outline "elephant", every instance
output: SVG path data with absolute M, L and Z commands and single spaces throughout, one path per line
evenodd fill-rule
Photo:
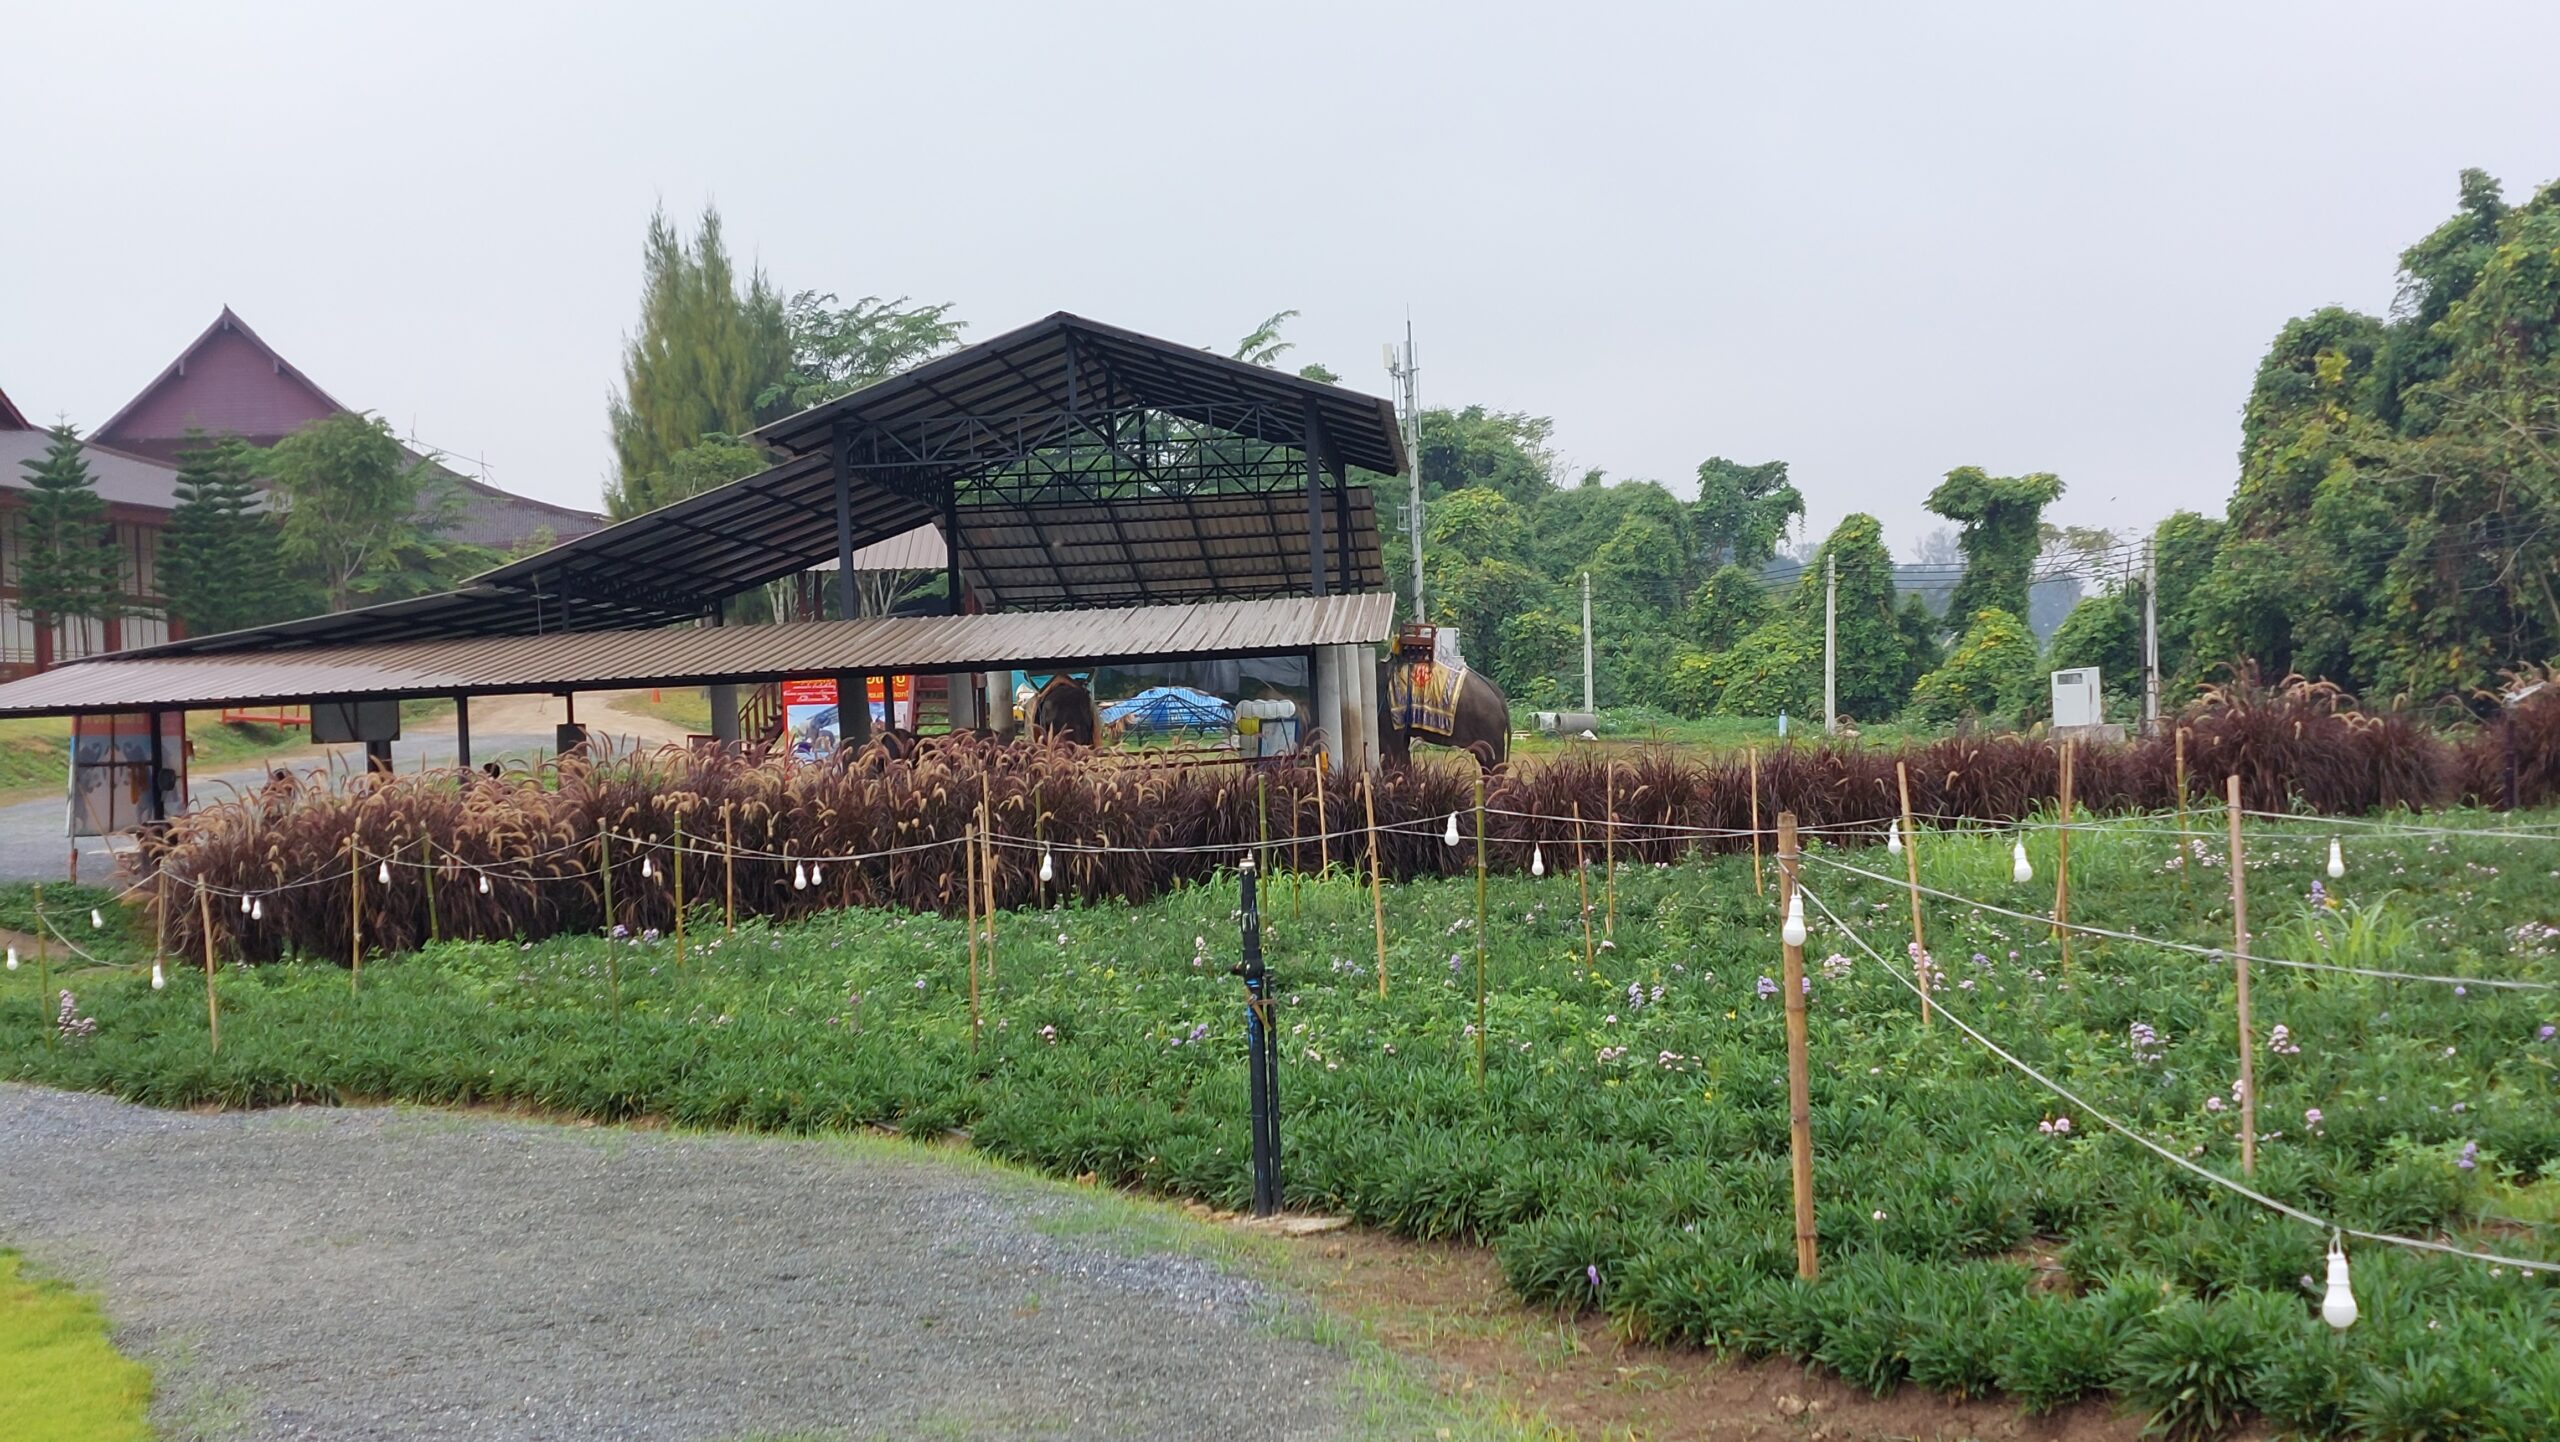
M 1034 739 L 1058 738 L 1088 747 L 1094 746 L 1102 729 L 1098 706 L 1087 684 L 1060 673 L 1038 691 L 1025 708 L 1025 721 Z
M 1398 672 L 1409 674 L 1416 661 L 1398 658 L 1379 663 L 1379 730 L 1382 754 L 1390 764 L 1409 764 L 1412 740 L 1417 739 L 1470 752 L 1485 771 L 1499 771 L 1507 761 L 1510 721 L 1507 696 L 1481 671 L 1465 670 L 1447 731 L 1436 730 L 1410 713 L 1398 715 Z

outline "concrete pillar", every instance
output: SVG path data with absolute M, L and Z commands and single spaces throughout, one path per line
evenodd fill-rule
M 1343 647 L 1344 664 L 1349 675 L 1356 679 L 1357 700 L 1350 702 L 1350 723 L 1358 745 L 1348 753 L 1354 769 L 1363 772 L 1374 771 L 1380 763 L 1380 740 L 1378 720 L 1379 697 L 1376 658 L 1373 649 L 1365 644 Z
M 711 711 L 711 727 L 714 738 L 722 747 L 735 747 L 743 740 L 739 706 L 739 689 L 736 683 L 716 683 L 707 688 Z
M 1008 668 L 986 672 L 988 725 L 997 736 L 1009 738 L 1015 734 L 1016 724 L 1012 709 L 1012 671 Z
M 982 711 L 978 689 L 984 678 L 977 673 L 955 672 L 945 676 L 948 698 L 949 729 L 953 731 L 972 730 L 982 724 Z
M 872 738 L 868 704 L 866 678 L 860 674 L 842 673 L 835 676 L 838 698 L 839 745 L 860 746 Z
M 1331 769 L 1338 774 L 1343 770 L 1343 759 L 1346 755 L 1346 739 L 1342 731 L 1344 715 L 1338 647 L 1315 647 L 1311 661 L 1314 700 L 1310 728 L 1321 733 L 1320 743 L 1331 760 Z M 1302 745 L 1316 738 L 1302 737 Z

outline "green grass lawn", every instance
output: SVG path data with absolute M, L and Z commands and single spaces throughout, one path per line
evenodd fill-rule
M 1479 974 L 1472 880 L 1420 881 L 1387 892 L 1389 995 L 1380 998 L 1367 888 L 1354 878 L 1270 883 L 1264 905 L 1280 1007 L 1289 1201 L 1413 1237 L 1483 1240 L 1527 1302 L 1608 1312 L 1634 1334 L 1750 1355 L 1801 1356 L 1860 1385 L 2008 1393 L 2037 1408 L 2111 1392 L 2187 1431 L 2257 1409 L 2278 1427 L 2379 1437 L 2560 1437 L 2560 1288 L 2517 1268 L 2351 1243 L 2364 1321 L 2337 1338 L 2316 1320 L 2325 1233 L 2272 1214 L 2128 1143 L 1941 1023 L 1922 1026 L 1913 997 L 1816 914 L 1808 960 L 1821 1282 L 1794 1281 L 1777 921 L 1746 856 L 1619 871 L 1614 934 L 1587 959 L 1569 844 L 1546 848 L 1547 876 L 1496 876 Z M 202 978 L 183 967 L 155 994 L 136 971 L 83 977 L 75 1000 L 98 1034 L 47 1047 L 51 1015 L 24 970 L 0 981 L 0 1074 L 176 1105 L 341 1097 L 524 1103 L 580 1115 L 792 1132 L 887 1124 L 1054 1173 L 1235 1207 L 1248 1193 L 1233 878 L 1144 905 L 1006 913 L 974 1041 L 965 928 L 937 917 L 857 910 L 721 938 L 715 909 L 696 912 L 688 957 L 659 937 L 445 945 L 367 966 L 360 993 L 337 966 L 285 964 L 222 974 L 223 1051 L 207 1055 Z M 2259 1190 L 2347 1226 L 2560 1260 L 2560 1048 L 2556 994 L 2382 980 L 2261 965 L 2257 971 Z M 2237 1176 L 2233 979 L 2226 963 L 2148 945 L 2081 940 L 2066 967 L 2046 928 L 1959 904 L 1926 908 L 1946 1006 L 2095 1107 L 2220 1175 Z M 2481 978 L 2560 981 L 2560 840 L 2343 834 L 2348 874 L 2324 879 L 2329 827 L 2252 825 L 2250 910 L 2261 955 Z M 2156 818 L 2075 835 L 2074 918 L 2206 946 L 2229 942 L 2228 878 L 2208 825 L 2187 858 Z M 1926 883 L 2031 912 L 2051 906 L 2056 834 L 2028 832 L 2035 882 L 2012 882 L 2009 832 L 1922 837 Z M 1825 865 L 1899 866 L 1876 846 L 1815 853 L 1807 880 L 1882 955 L 1901 958 L 1909 934 L 1904 892 Z
M 118 1354 L 109 1342 L 105 1323 L 93 1301 L 60 1286 L 23 1276 L 18 1254 L 0 1249 L 0 1436 L 15 1442 L 146 1442 L 151 1435 L 146 1416 L 153 1389 L 149 1369 Z
M 63 718 L 15 718 L 0 721 L 0 793 L 43 789 L 58 793 L 67 786 L 70 722 Z M 306 743 L 300 729 L 252 723 L 232 725 L 220 722 L 215 712 L 190 713 L 188 733 L 196 748 L 190 769 L 202 775 L 282 750 L 297 749 Z

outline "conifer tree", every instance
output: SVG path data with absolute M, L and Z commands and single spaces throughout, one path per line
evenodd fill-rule
M 45 456 L 24 462 L 28 500 L 18 581 L 20 608 L 32 617 L 40 638 L 64 638 L 80 620 L 101 620 L 117 614 L 120 590 L 116 550 L 113 546 L 105 501 L 96 492 L 76 430 L 66 422 L 53 427 Z
M 295 610 L 275 524 L 259 506 L 255 452 L 235 435 L 212 440 L 196 435 L 180 454 L 175 508 L 161 541 L 158 578 L 172 615 L 194 635 L 214 634 L 283 619 Z

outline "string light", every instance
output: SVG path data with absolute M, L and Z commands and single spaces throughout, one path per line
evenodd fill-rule
M 1038 872 L 1038 881 L 1044 885 L 1051 882 L 1054 874 L 1050 850 L 1044 844 Z
M 1808 934 L 1801 892 L 1791 892 L 1782 930 L 1782 938 L 1787 946 L 1799 948 L 1805 944 Z
M 809 879 L 805 865 L 795 864 L 793 884 L 795 890 L 807 890 Z
M 13 946 L 6 948 L 6 968 L 10 971 L 18 970 L 21 964 L 18 949 Z
M 2330 845 L 2326 870 L 2329 878 L 2335 880 L 2343 877 L 2345 873 L 2345 866 L 2339 839 L 2333 838 Z
M 1443 836 L 1444 845 L 1454 847 L 1459 844 L 1460 836 L 1457 812 L 1453 811 L 1449 814 Z
M 2012 870 L 2013 882 L 2023 885 L 2034 880 L 2034 872 L 2022 840 L 2013 845 L 2013 866 Z
M 2359 1309 L 2351 1288 L 2349 1266 L 2340 1235 L 2334 1230 L 2327 1256 L 2327 1286 L 2321 1311 L 2322 1318 L 2334 1329 L 2345 1330 L 2358 1321 Z
M 263 898 L 256 898 L 250 902 L 250 913 L 253 920 L 263 920 Z M 482 887 L 485 891 L 485 879 Z
M 825 875 L 824 862 L 819 862 L 814 865 L 811 871 L 811 883 L 816 884 L 823 884 Z
M 250 895 L 244 892 L 240 898 L 240 909 L 245 914 L 250 912 L 252 908 L 252 899 Z
M 478 892 L 483 895 L 491 894 L 491 884 L 487 875 L 483 873 L 478 876 Z
M 1899 827 L 1888 827 L 1886 849 L 1889 855 L 1900 856 L 1903 851 L 1903 844 Z
M 103 916 L 99 910 L 93 908 L 90 913 L 90 919 L 93 930 L 103 929 Z
M 151 988 L 155 991 L 166 990 L 166 978 L 161 963 L 155 960 L 151 974 Z
M 1542 850 L 1533 843 L 1533 856 L 1530 870 L 1533 877 L 1542 877 L 1545 873 Z
M 641 863 L 641 875 L 645 880 L 654 876 L 653 861 L 648 857 L 644 856 Z
M 387 886 L 391 881 L 391 874 L 387 859 L 380 863 L 377 874 L 377 882 Z

